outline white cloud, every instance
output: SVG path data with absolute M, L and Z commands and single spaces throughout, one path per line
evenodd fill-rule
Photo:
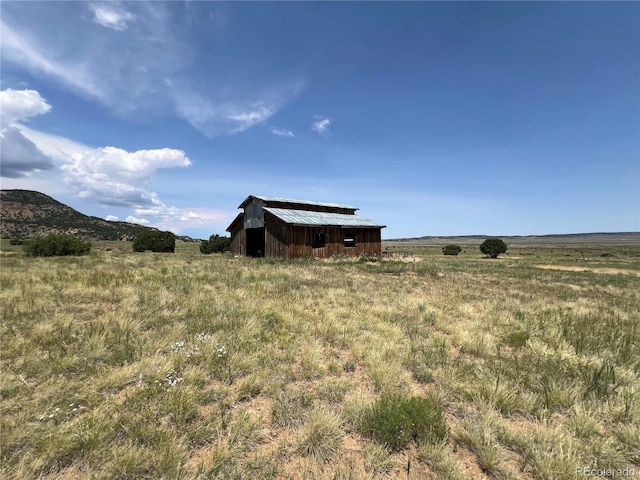
M 246 111 L 242 111 L 237 113 L 233 113 L 229 114 L 228 118 L 239 123 L 240 127 L 246 126 L 250 126 L 254 124 L 259 123 L 265 120 L 270 117 L 273 113 L 271 110 L 263 105 L 258 105 L 251 109 Z
M 41 170 L 51 170 L 54 166 L 52 160 L 39 149 L 34 142 L 24 136 L 18 122 L 27 121 L 32 117 L 46 113 L 51 110 L 51 106 L 35 90 L 19 90 L 7 89 L 0 92 L 0 114 L 1 118 L 0 125 L 0 176 L 11 178 L 25 177 Z
M 184 151 L 168 148 L 135 151 L 131 152 L 112 146 L 96 148 L 82 144 L 66 138 L 37 131 L 18 123 L 36 115 L 47 113 L 52 107 L 34 90 L 17 91 L 8 90 L 0 93 L 2 113 L 11 124 L 1 132 L 2 148 L 0 152 L 2 161 L 3 187 L 32 189 L 53 193 L 49 184 L 45 183 L 46 188 L 33 186 L 42 180 L 32 179 L 26 185 L 24 177 L 38 170 L 56 168 L 51 159 L 56 159 L 65 182 L 74 187 L 79 197 L 101 204 L 132 208 L 135 214 L 127 216 L 126 221 L 146 225 L 155 222 L 157 227 L 167 230 L 177 231 L 195 226 L 219 227 L 221 222 L 229 222 L 233 217 L 229 212 L 209 209 L 183 209 L 167 205 L 158 198 L 157 194 L 148 189 L 148 184 L 158 169 L 186 167 L 192 165 Z M 257 120 L 255 116 L 250 115 L 246 118 L 239 116 L 238 121 L 248 122 Z M 119 217 L 107 214 L 106 220 L 117 221 Z M 145 216 L 157 218 L 149 221 Z M 51 177 L 57 176 L 57 168 Z
M 165 168 L 188 167 L 191 163 L 183 151 L 168 148 L 130 152 L 114 147 L 105 147 L 74 154 L 69 158 L 67 163 L 61 167 L 64 173 L 66 182 L 71 185 L 77 190 L 80 197 L 87 198 L 102 204 L 139 207 L 166 208 L 153 192 L 148 191 L 146 186 L 156 170 Z
M 329 118 L 323 117 L 319 115 L 313 115 L 315 120 L 312 125 L 311 129 L 317 132 L 317 133 L 322 134 L 327 132 L 330 124 L 331 124 L 331 120 Z
M 95 22 L 105 27 L 119 31 L 123 31 L 128 27 L 128 23 L 134 19 L 134 15 L 127 11 L 112 4 L 89 4 L 88 7 L 94 12 L 94 22 Z
M 187 229 L 194 228 L 202 229 L 207 227 L 211 232 L 218 231 L 223 231 L 234 218 L 237 214 L 237 211 L 231 211 L 215 209 L 197 208 L 191 208 L 187 209 L 176 209 L 173 215 L 166 215 L 159 221 L 151 225 L 161 230 L 166 230 L 174 232 L 181 232 Z
M 0 109 L 1 127 L 5 128 L 18 122 L 25 121 L 34 116 L 45 114 L 51 110 L 51 105 L 34 90 L 21 90 L 8 89 L 0 91 Z
M 32 141 L 26 138 L 16 126 L 10 126 L 0 132 L 0 176 L 12 178 L 24 177 L 41 170 L 50 170 L 54 168 L 52 160 L 41 152 Z
M 129 215 L 125 220 L 127 222 L 131 223 L 135 223 L 145 225 L 149 224 L 149 222 L 147 219 L 143 218 L 138 218 L 134 216 Z
M 292 131 L 284 129 L 281 129 L 271 128 L 271 133 L 277 136 L 288 138 L 296 138 L 296 136 Z
M 13 178 L 27 176 L 35 171 L 55 168 L 52 159 L 58 159 L 65 182 L 73 186 L 80 196 L 102 204 L 128 206 L 139 208 L 153 208 L 164 214 L 172 209 L 158 199 L 156 194 L 147 189 L 147 185 L 157 170 L 161 169 L 190 166 L 191 162 L 183 151 L 167 148 L 129 152 L 116 147 L 93 148 L 65 138 L 33 130 L 17 122 L 48 112 L 52 107 L 34 90 L 15 91 L 10 89 L 0 92 L 0 105 L 3 117 L 11 125 L 1 131 L 2 148 L 1 153 L 2 176 Z
M 105 218 L 105 220 L 110 221 L 117 221 L 120 219 L 116 216 L 114 215 L 107 215 Z
M 147 215 L 159 217 L 177 217 L 181 216 L 181 211 L 176 207 L 172 206 L 168 206 L 155 198 L 151 205 L 138 207 L 134 210 L 137 215 Z

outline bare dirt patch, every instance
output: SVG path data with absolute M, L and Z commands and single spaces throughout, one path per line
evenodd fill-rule
M 537 268 L 553 270 L 569 271 L 580 272 L 588 272 L 600 274 L 605 274 L 612 275 L 619 274 L 636 276 L 640 276 L 640 272 L 632 270 L 615 268 L 598 267 L 576 266 L 548 265 L 533 265 Z

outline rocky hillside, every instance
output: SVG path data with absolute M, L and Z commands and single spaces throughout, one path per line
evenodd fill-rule
M 0 190 L 0 218 L 1 222 L 0 235 L 4 238 L 27 238 L 46 235 L 52 233 L 65 233 L 77 235 L 90 240 L 133 240 L 138 234 L 151 228 L 126 222 L 108 221 L 98 217 L 84 215 L 70 207 L 61 203 L 46 195 L 35 191 L 21 190 Z

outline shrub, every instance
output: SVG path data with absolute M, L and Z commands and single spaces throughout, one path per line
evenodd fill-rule
M 23 239 L 17 238 L 12 238 L 9 243 L 11 244 L 9 245 L 23 245 L 24 242 Z
M 358 257 L 357 261 L 358 263 L 377 262 L 377 260 L 378 260 L 376 256 L 371 256 L 366 253 L 362 252 Z
M 455 245 L 448 245 L 442 248 L 442 250 L 444 255 L 458 255 L 462 250 L 461 246 Z
M 529 332 L 522 330 L 518 329 L 511 332 L 504 337 L 504 343 L 509 346 L 515 348 L 520 348 L 525 346 L 530 337 Z
M 441 405 L 432 397 L 382 397 L 364 412 L 359 423 L 359 429 L 362 434 L 393 450 L 399 450 L 405 447 L 412 441 L 420 444 L 437 443 L 445 439 L 448 433 Z
M 175 236 L 173 233 L 164 231 L 150 230 L 137 235 L 133 242 L 133 250 L 136 252 L 143 252 L 149 250 L 153 252 L 168 252 L 173 253 L 175 250 Z
M 479 248 L 481 252 L 491 258 L 497 258 L 500 253 L 506 253 L 507 249 L 507 245 L 503 240 L 496 238 L 489 238 L 482 243 Z
M 209 240 L 205 240 L 201 241 L 200 246 L 200 252 L 203 254 L 219 253 L 229 251 L 231 246 L 231 239 L 228 237 L 219 236 L 218 234 L 214 234 L 209 237 Z
M 24 247 L 25 254 L 29 256 L 69 256 L 73 255 L 77 256 L 86 254 L 90 251 L 91 243 L 75 236 L 66 234 L 50 234 L 49 236 L 36 238 L 26 243 Z

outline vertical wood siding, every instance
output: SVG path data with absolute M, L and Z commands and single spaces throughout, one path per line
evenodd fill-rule
M 270 257 L 288 259 L 290 254 L 289 242 L 291 226 L 283 222 L 271 214 L 265 211 L 265 256 Z
M 246 255 L 246 233 L 244 227 L 244 223 L 243 214 L 239 214 L 229 227 L 226 230 L 230 232 L 231 238 L 231 252 L 236 255 Z
M 296 226 L 287 224 L 265 211 L 265 256 L 278 258 L 291 259 L 309 256 L 323 258 L 328 258 L 335 254 L 354 256 L 364 254 L 381 257 L 381 228 L 348 228 L 334 227 Z M 326 242 L 324 247 L 313 248 L 313 237 L 314 233 L 326 233 Z M 344 247 L 344 238 L 346 234 L 356 236 L 356 247 Z

